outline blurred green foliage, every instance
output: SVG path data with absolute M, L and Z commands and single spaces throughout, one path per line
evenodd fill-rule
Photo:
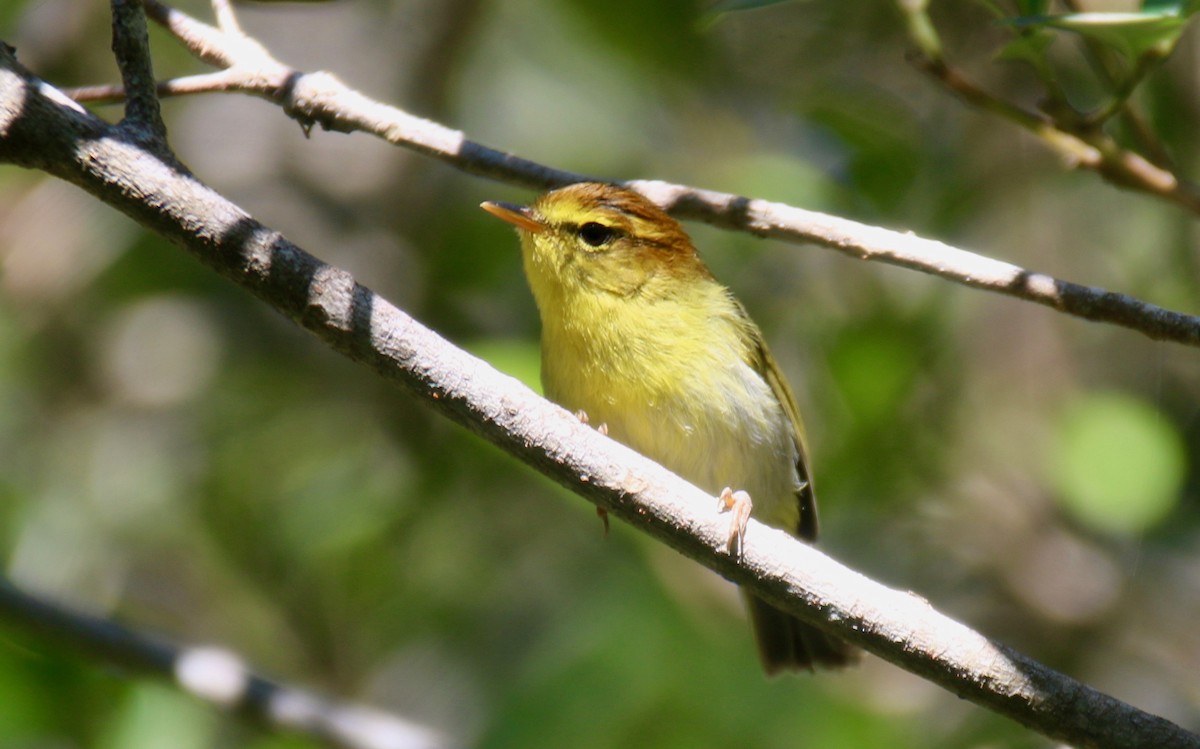
M 617 523 L 606 540 L 591 507 L 323 347 L 178 251 L 65 184 L 9 169 L 0 174 L 0 561 L 17 583 L 181 642 L 228 645 L 266 674 L 398 712 L 479 747 L 1047 747 L 1049 743 L 872 658 L 850 673 L 764 680 L 733 587 Z M 798 393 L 810 434 L 826 547 L 843 560 L 1132 703 L 1198 728 L 1200 581 L 1200 358 L 1195 351 L 881 265 L 692 225 L 700 250 L 756 317 Z M 242 23 L 282 59 L 306 70 L 327 68 L 366 93 L 465 129 L 471 138 L 558 166 L 623 178 L 656 177 L 781 201 L 932 236 L 1061 277 L 1200 311 L 1200 259 L 1193 216 L 1073 172 L 1010 125 L 969 110 L 903 63 L 909 46 L 899 12 L 884 2 L 723 3 L 671 2 L 568 0 L 558 3 L 400 0 L 241 8 Z M 538 378 L 537 325 L 513 233 L 476 209 L 481 199 L 529 200 L 530 194 L 465 176 L 362 135 L 311 134 L 265 102 L 228 95 L 166 101 L 172 143 L 198 176 L 313 253 L 342 266 L 435 329 L 528 384 Z M 266 735 L 153 682 L 129 678 L 0 626 L 0 747 L 304 747 L 307 740 Z M 0 5 L 0 33 L 29 67 L 61 86 L 114 80 L 102 3 L 21 0 Z M 933 2 L 931 12 L 949 55 L 998 93 L 1021 102 L 1038 96 L 1036 72 L 995 58 L 1014 33 L 978 3 Z M 1177 49 L 1134 95 L 1181 165 L 1198 164 L 1193 34 L 1183 33 Z M 164 76 L 204 70 L 157 29 L 152 38 Z M 1087 79 L 1086 62 L 1056 39 L 1046 52 L 1065 84 Z M 1048 13 L 1046 3 L 1020 3 L 1025 14 Z
M 1100 530 L 1129 534 L 1140 533 L 1162 521 L 1178 503 L 1187 464 L 1185 447 L 1177 430 L 1149 405 L 1128 396 L 1108 394 L 1093 394 L 1070 406 L 1061 423 L 1058 449 L 1050 453 L 1050 464 L 1066 508 L 1084 522 Z

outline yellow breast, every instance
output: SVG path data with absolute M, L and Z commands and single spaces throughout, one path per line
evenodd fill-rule
M 797 455 L 790 423 L 767 382 L 751 367 L 741 313 L 722 287 L 713 281 L 705 299 L 680 300 L 667 298 L 633 306 L 610 294 L 578 294 L 555 301 L 560 308 L 543 316 L 542 377 L 547 396 L 571 410 L 584 410 L 593 424 L 606 424 L 611 435 L 712 494 L 726 486 L 749 491 L 754 501 L 756 517 L 779 527 L 794 528 L 799 514 L 795 497 Z

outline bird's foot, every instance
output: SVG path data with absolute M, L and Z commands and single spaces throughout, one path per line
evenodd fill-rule
M 575 412 L 575 416 L 583 425 L 589 425 L 590 422 L 589 417 L 586 411 L 581 409 Z M 608 436 L 608 428 L 606 423 L 601 423 L 596 428 L 598 433 L 599 433 L 603 436 Z
M 733 491 L 729 486 L 722 490 L 718 500 L 718 512 L 733 512 L 726 547 L 730 556 L 739 555 L 744 547 L 745 534 L 753 505 L 749 494 L 743 490 Z
M 603 528 L 603 537 L 607 539 L 610 530 L 609 515 L 608 510 L 597 506 L 596 513 L 602 522 Z

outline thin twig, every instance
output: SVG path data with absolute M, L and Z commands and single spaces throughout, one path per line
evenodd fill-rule
M 889 263 L 976 288 L 1044 305 L 1076 317 L 1123 326 L 1154 338 L 1200 347 L 1200 317 L 1168 310 L 1125 295 L 1062 280 L 938 242 L 777 203 L 661 182 L 630 182 L 680 217 L 698 219 L 720 227 L 745 231 L 793 243 L 814 243 L 856 258 Z M 235 91 L 255 95 L 276 103 L 308 129 L 315 124 L 339 132 L 363 131 L 442 161 L 471 174 L 539 190 L 579 181 L 605 179 L 553 168 L 470 141 L 464 133 L 373 100 L 348 87 L 328 72 L 303 73 L 278 62 L 255 39 L 227 34 L 157 0 L 146 0 L 148 13 L 201 59 L 224 69 L 228 75 L 210 79 L 211 89 L 195 78 L 165 83 L 166 93 L 197 93 L 201 91 Z M 1078 162 L 1124 173 L 1128 181 L 1145 183 L 1170 175 L 1129 153 L 1108 153 L 1069 134 L 1056 130 L 1041 117 L 988 97 L 962 81 L 963 96 L 975 96 L 984 106 L 1002 108 L 1004 115 L 1017 120 Z M 1192 193 L 1164 184 L 1159 191 L 1181 199 Z M 951 82 L 961 81 L 951 70 L 941 69 Z
M 897 232 L 783 204 L 742 198 L 659 182 L 630 183 L 663 205 L 682 207 L 678 213 L 703 218 L 741 213 L 745 217 L 743 227 L 759 235 L 783 239 L 793 238 L 799 226 L 808 240 L 857 258 L 883 262 L 953 280 L 967 286 L 995 292 L 1037 303 L 1081 318 L 1118 325 L 1138 331 L 1152 338 L 1200 346 L 1200 318 L 1165 309 L 1123 294 L 1073 283 L 908 233 Z
M 1162 168 L 1173 171 L 1175 167 L 1174 161 L 1161 140 L 1153 130 L 1144 116 L 1129 99 L 1133 88 L 1145 74 L 1145 70 L 1135 71 L 1134 75 L 1128 77 L 1124 86 L 1117 86 L 1119 75 L 1111 61 L 1110 51 L 1103 44 L 1088 36 L 1082 36 L 1080 41 L 1090 68 L 1111 89 L 1115 90 L 1113 102 L 1105 110 L 1112 110 L 1115 105 L 1121 118 L 1147 153 L 1150 160 Z M 1089 116 L 1088 121 L 1097 124 L 1106 121 L 1115 112 L 1103 111 Z M 1064 6 L 1072 13 L 1084 12 L 1084 8 L 1074 0 L 1064 0 Z M 1139 60 L 1138 68 L 1143 68 L 1146 60 Z M 1119 88 L 1129 89 L 1122 93 Z
M 1173 173 L 1155 165 L 1136 153 L 1122 148 L 1109 136 L 1100 131 L 1090 131 L 1085 135 L 1064 130 L 1046 116 L 1032 112 L 990 94 L 975 84 L 958 70 L 943 62 L 916 55 L 911 58 L 915 65 L 971 105 L 1010 121 L 1029 131 L 1066 159 L 1071 165 L 1096 171 L 1115 184 L 1153 194 L 1180 205 L 1194 213 L 1200 214 L 1200 187 L 1181 180 Z
M 1073 166 L 1095 171 L 1114 184 L 1158 196 L 1200 215 L 1200 188 L 1132 151 L 1123 148 L 1110 136 L 1098 129 L 1084 133 L 1068 132 L 1046 117 L 1029 111 L 990 94 L 969 80 L 964 74 L 942 62 L 936 62 L 922 56 L 915 56 L 912 61 L 918 67 L 969 104 L 1013 122 L 1032 133 L 1053 150 L 1059 153 Z
M 211 647 L 183 648 L 136 631 L 112 621 L 73 610 L 24 591 L 0 577 L 0 622 L 43 641 L 68 647 L 96 661 L 131 672 L 168 679 L 185 692 L 220 708 L 234 711 L 263 726 L 297 732 L 343 749 L 448 749 L 449 740 L 432 729 L 365 706 L 332 702 L 315 694 L 270 681 L 247 670 L 241 659 L 227 650 Z
M 244 75 L 236 69 L 228 69 L 210 73 L 179 77 L 157 83 L 157 94 L 161 97 L 235 91 L 244 79 Z M 97 85 L 93 86 L 73 88 L 69 93 L 72 98 L 81 103 L 116 103 L 124 100 L 124 88 L 119 85 Z
M 1200 749 L 1200 736 L 1087 687 L 940 614 L 921 598 L 874 583 L 781 531 L 752 520 L 738 559 L 726 554 L 728 520 L 716 512 L 712 498 L 647 459 L 585 426 L 574 416 L 459 349 L 355 281 L 347 272 L 319 261 L 190 176 L 131 142 L 107 136 L 112 127 L 49 93 L 52 89 L 20 67 L 7 49 L 0 46 L 0 161 L 44 170 L 77 185 L 185 249 L 333 347 L 402 386 L 446 416 L 471 429 L 568 488 L 783 609 L 970 700 L 1080 749 Z

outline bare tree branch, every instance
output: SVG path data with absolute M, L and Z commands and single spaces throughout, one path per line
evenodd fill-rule
M 333 702 L 312 693 L 276 683 L 249 672 L 238 657 L 227 650 L 209 647 L 183 648 L 140 633 L 108 620 L 72 610 L 21 590 L 0 577 L 0 621 L 37 639 L 70 648 L 92 659 L 128 671 L 171 680 L 180 689 L 204 701 L 235 712 L 262 726 L 301 733 L 343 749 L 449 749 L 449 740 L 432 729 L 365 706 Z
M 112 48 L 127 92 L 126 115 L 121 124 L 122 128 L 160 154 L 166 155 L 166 127 L 162 118 L 159 100 L 155 90 L 155 80 L 150 52 L 146 17 L 140 0 L 112 0 Z
M 398 383 L 431 406 L 594 503 L 784 609 L 976 703 L 1075 747 L 1200 749 L 1200 736 L 1085 686 L 937 612 L 921 598 L 873 582 L 784 533 L 752 520 L 740 559 L 725 554 L 728 520 L 716 512 L 714 499 L 640 455 L 582 425 L 572 414 L 540 398 L 523 385 L 458 349 L 338 269 L 312 257 L 192 177 L 125 138 L 19 67 L 9 48 L 0 48 L 0 161 L 43 170 L 74 183 L 163 236 L 175 242 L 336 349 Z
M 212 5 L 218 28 L 225 32 L 230 34 L 243 35 L 242 29 L 236 17 L 230 0 L 212 0 Z
M 156 85 L 156 93 L 160 96 L 172 96 L 233 91 L 238 90 L 243 81 L 243 75 L 237 69 L 228 69 L 215 72 L 182 77 L 160 82 Z M 75 88 L 70 93 L 77 102 L 119 102 L 124 100 L 124 88 L 119 85 L 97 85 L 93 86 Z
M 954 282 L 1040 304 L 1077 317 L 1133 329 L 1153 339 L 1200 346 L 1200 317 L 1166 309 L 1130 296 L 1067 281 L 935 241 L 792 206 L 663 182 L 634 181 L 626 184 L 640 190 L 678 216 L 794 243 L 815 243 L 858 259 L 882 262 L 937 276 Z M 326 72 L 304 73 L 275 60 L 260 43 L 239 33 L 227 33 L 154 0 L 145 0 L 148 13 L 201 59 L 224 70 L 206 79 L 197 76 L 160 83 L 159 92 L 165 95 L 219 91 L 234 91 L 259 96 L 277 104 L 308 129 L 317 123 L 329 131 L 363 131 L 447 163 L 467 173 L 538 190 L 598 178 L 548 167 L 471 141 L 463 133 L 367 98 Z M 1135 161 L 1133 155 L 1115 160 L 1073 136 L 1062 145 L 1079 161 L 1111 164 L 1132 179 L 1155 166 Z M 73 92 L 82 101 L 118 100 L 120 88 L 94 87 Z

